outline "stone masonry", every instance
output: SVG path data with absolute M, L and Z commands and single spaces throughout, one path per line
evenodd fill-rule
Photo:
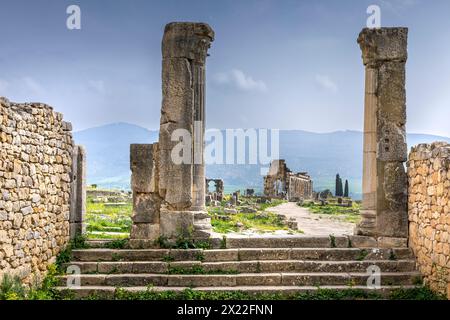
M 421 144 L 413 148 L 409 156 L 408 167 L 409 189 L 408 207 L 409 221 L 409 245 L 414 251 L 419 269 L 424 277 L 425 281 L 432 289 L 445 294 L 450 283 L 450 144 L 442 142 L 437 142 L 430 144 Z
M 134 167 L 135 171 L 144 170 L 147 178 L 153 175 L 156 185 L 151 189 L 146 180 L 134 180 L 133 186 L 135 218 L 135 224 L 132 239 L 151 240 L 161 236 L 171 239 L 181 235 L 197 238 L 208 238 L 211 230 L 211 223 L 205 207 L 205 166 L 203 158 L 205 121 L 205 64 L 208 50 L 214 38 L 214 32 L 207 24 L 201 23 L 178 22 L 166 24 L 162 44 L 162 103 L 159 138 L 156 155 L 153 152 L 153 158 L 157 157 L 159 162 L 157 166 L 147 162 L 151 159 L 149 151 L 143 153 L 147 160 L 134 160 L 135 165 L 145 165 L 147 169 Z M 146 221 L 138 222 L 136 217 L 138 201 L 136 197 L 147 197 L 148 203 L 142 207 L 142 215 L 147 215 Z M 181 156 L 189 159 L 180 163 L 174 162 L 173 153 L 179 143 L 185 144 Z M 181 130 L 189 136 L 174 140 L 174 135 Z M 138 193 L 148 193 L 154 195 L 153 199 Z M 149 167 L 158 168 L 151 173 Z M 159 228 L 155 226 L 159 220 Z
M 53 263 L 60 250 L 69 241 L 69 222 L 73 143 L 70 123 L 64 121 L 61 113 L 56 112 L 48 105 L 37 103 L 16 104 L 4 98 L 0 98 L 0 184 L 1 188 L 0 207 L 0 277 L 6 273 L 19 276 L 27 283 L 40 279 L 47 269 L 48 264 Z
M 407 200 L 407 177 L 405 172 L 404 163 L 407 159 L 406 132 L 405 128 L 406 120 L 405 66 L 407 58 L 407 28 L 389 28 L 367 29 L 362 30 L 358 38 L 358 42 L 362 51 L 362 56 L 365 67 L 365 97 L 363 167 L 363 198 L 361 214 L 362 219 L 356 230 L 356 234 L 380 237 L 406 238 L 408 233 Z

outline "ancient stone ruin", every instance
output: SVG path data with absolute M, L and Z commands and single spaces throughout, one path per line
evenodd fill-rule
M 389 282 L 410 286 L 419 274 L 415 261 L 427 284 L 440 293 L 445 293 L 450 277 L 450 144 L 441 142 L 419 145 L 411 149 L 405 173 L 407 154 L 405 135 L 406 114 L 405 93 L 405 65 L 407 58 L 407 28 L 402 28 L 363 29 L 358 38 L 366 71 L 364 134 L 363 193 L 362 222 L 357 226 L 356 235 L 332 237 L 249 237 L 224 239 L 210 238 L 210 246 L 216 250 L 189 249 L 121 250 L 121 261 L 117 261 L 117 251 L 100 249 L 75 250 L 72 264 L 80 268 L 83 287 L 71 288 L 81 296 L 91 292 L 114 293 L 115 286 L 132 283 L 138 291 L 150 285 L 181 287 L 192 286 L 213 288 L 221 286 L 230 290 L 273 290 L 274 285 L 294 291 L 317 285 L 346 287 L 350 280 L 360 286 L 367 284 L 367 270 L 376 262 Z M 223 199 L 223 181 L 219 179 L 206 179 L 203 159 L 205 119 L 205 60 L 215 32 L 205 23 L 171 23 L 166 26 L 162 44 L 162 103 L 159 142 L 152 144 L 134 144 L 130 146 L 131 185 L 133 196 L 133 222 L 129 244 L 132 249 L 154 244 L 161 236 L 172 241 L 181 235 L 203 240 L 211 236 L 211 223 L 205 207 L 205 195 L 214 196 L 216 201 Z M 19 276 L 28 283 L 42 276 L 71 238 L 85 231 L 84 218 L 86 199 L 86 151 L 73 143 L 71 125 L 49 106 L 38 103 L 17 104 L 0 97 L 0 186 L 0 277 L 6 273 Z M 283 159 L 272 162 L 264 183 L 264 196 L 295 201 L 312 198 L 313 182 L 307 172 L 292 173 Z M 180 264 L 198 265 L 205 271 L 233 271 L 233 274 L 206 274 L 194 277 L 189 274 L 170 274 L 171 263 L 166 256 Z M 240 192 L 234 192 L 232 199 L 234 205 L 239 203 Z M 215 191 L 210 192 L 206 186 L 211 181 L 215 181 Z M 305 274 L 305 269 L 311 273 L 300 278 L 294 272 Z M 255 194 L 253 189 L 246 189 L 246 196 Z M 391 286 L 384 283 L 381 292 Z M 138 256 L 145 261 L 135 261 Z
M 147 240 L 154 240 L 161 236 L 172 239 L 182 234 L 200 238 L 208 238 L 211 230 L 210 219 L 205 209 L 205 165 L 203 159 L 205 120 L 205 64 L 208 50 L 214 38 L 214 32 L 206 23 L 177 23 L 166 24 L 162 44 L 162 103 L 159 142 L 152 145 L 131 145 L 131 154 L 132 185 L 134 209 L 133 218 L 134 224 L 131 238 L 136 245 Z M 183 162 L 177 164 L 173 157 L 173 153 L 181 141 L 185 147 L 177 156 L 183 156 Z M 174 141 L 173 137 L 180 131 L 189 134 L 187 142 L 185 136 Z
M 357 229 L 357 234 L 374 236 L 401 237 L 407 237 L 408 231 L 407 198 L 407 177 L 405 171 L 404 163 L 407 159 L 406 131 L 405 126 L 406 120 L 405 65 L 407 58 L 407 28 L 381 28 L 379 29 L 363 29 L 358 38 L 366 73 L 365 80 L 364 142 L 363 155 L 363 198 L 361 214 L 362 220 Z
M 450 280 L 450 144 L 443 142 L 437 142 L 430 144 L 420 144 L 412 149 L 408 159 L 409 197 L 408 202 L 409 226 L 409 245 L 413 250 L 417 260 L 417 264 L 426 281 L 432 289 L 445 294 Z
M 291 201 L 298 201 L 302 199 L 311 199 L 313 192 L 313 183 L 310 177 L 306 172 L 294 173 L 288 168 L 284 159 L 273 160 L 268 173 L 264 178 L 264 195 L 268 197 L 281 198 L 285 198 Z
M 224 183 L 222 179 L 210 179 L 206 178 L 205 183 L 206 187 L 205 191 L 206 195 L 206 202 L 207 206 L 211 201 L 221 201 L 223 200 L 224 192 Z M 214 191 L 209 191 L 209 186 L 210 182 L 214 182 Z
M 85 202 L 85 154 L 82 147 L 74 145 L 71 132 L 72 128 L 70 123 L 63 121 L 63 114 L 53 111 L 52 107 L 39 103 L 14 103 L 4 98 L 0 98 L 0 140 L 1 144 L 0 161 L 0 183 L 1 187 L 0 208 L 0 280 L 3 274 L 18 275 L 25 283 L 32 283 L 39 280 L 46 271 L 48 265 L 54 263 L 56 256 L 72 237 L 84 231 L 83 221 Z

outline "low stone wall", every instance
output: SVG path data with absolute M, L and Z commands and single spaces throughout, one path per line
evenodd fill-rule
M 418 266 L 425 279 L 432 289 L 445 294 L 450 280 L 450 144 L 441 142 L 430 144 L 420 144 L 412 149 L 408 161 L 409 195 L 408 203 L 409 211 L 409 244 L 416 255 Z
M 19 276 L 26 282 L 34 281 L 34 275 L 39 278 L 46 270 L 49 263 L 53 263 L 58 252 L 69 241 L 69 217 L 73 143 L 70 123 L 64 122 L 62 115 L 46 105 L 37 103 L 15 104 L 0 96 L 0 184 L 1 188 L 0 201 L 0 278 L 6 273 Z

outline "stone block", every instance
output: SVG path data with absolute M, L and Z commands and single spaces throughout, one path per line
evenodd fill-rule
M 131 239 L 140 239 L 157 240 L 160 235 L 160 227 L 158 223 L 153 224 L 149 223 L 134 223 L 132 226 L 130 236 Z
M 189 233 L 194 231 L 194 216 L 195 212 L 189 211 L 173 211 L 167 210 L 162 208 L 160 212 L 160 231 L 161 235 L 170 238 L 176 238 L 181 235 L 190 236 Z
M 205 250 L 203 251 L 204 261 L 214 262 L 223 261 L 238 261 L 239 251 L 238 249 L 230 249 L 220 250 L 211 249 L 209 250 Z
M 408 28 L 383 28 L 374 29 L 364 28 L 359 35 L 358 42 L 361 48 L 363 61 L 364 65 L 373 65 L 378 62 L 382 62 L 387 60 L 406 61 L 407 57 L 407 42 Z
M 403 238 L 385 237 L 378 237 L 377 239 L 378 247 L 383 248 L 398 248 L 407 247 L 407 238 Z
M 143 193 L 133 192 L 133 214 L 132 219 L 134 223 L 159 223 L 159 213 L 161 202 L 161 200 L 157 194 L 149 193 Z
M 378 245 L 376 238 L 368 236 L 360 236 L 356 235 L 354 236 L 349 236 L 349 240 L 351 241 L 352 247 L 357 248 L 376 248 Z
M 239 286 L 274 286 L 281 285 L 282 276 L 280 273 L 276 274 L 268 273 L 270 274 L 261 273 L 258 273 L 254 274 L 236 275 L 236 285 Z
M 132 172 L 131 179 L 131 188 L 133 192 L 146 193 L 150 193 L 152 190 L 153 157 L 153 144 L 130 144 L 130 168 Z
M 250 260 L 288 260 L 290 256 L 290 249 L 276 249 L 262 248 L 260 249 L 239 249 L 239 258 L 241 261 Z
M 174 22 L 166 25 L 164 32 L 163 43 L 162 48 L 163 58 L 185 58 L 199 62 L 204 63 L 210 44 L 214 39 L 214 32 L 208 24 L 204 23 Z

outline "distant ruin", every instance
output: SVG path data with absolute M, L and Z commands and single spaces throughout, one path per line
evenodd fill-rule
M 287 167 L 284 159 L 277 160 L 273 160 L 268 173 L 264 178 L 264 195 L 268 197 L 281 198 L 291 201 L 298 201 L 302 199 L 311 199 L 313 195 L 313 182 L 310 177 L 306 172 L 294 173 Z
M 206 193 L 205 191 L 206 197 L 206 204 L 209 205 L 211 201 L 222 201 L 224 196 L 224 183 L 222 179 L 210 179 L 206 178 Z M 209 184 L 210 182 L 214 182 L 214 191 L 210 191 L 209 188 Z

